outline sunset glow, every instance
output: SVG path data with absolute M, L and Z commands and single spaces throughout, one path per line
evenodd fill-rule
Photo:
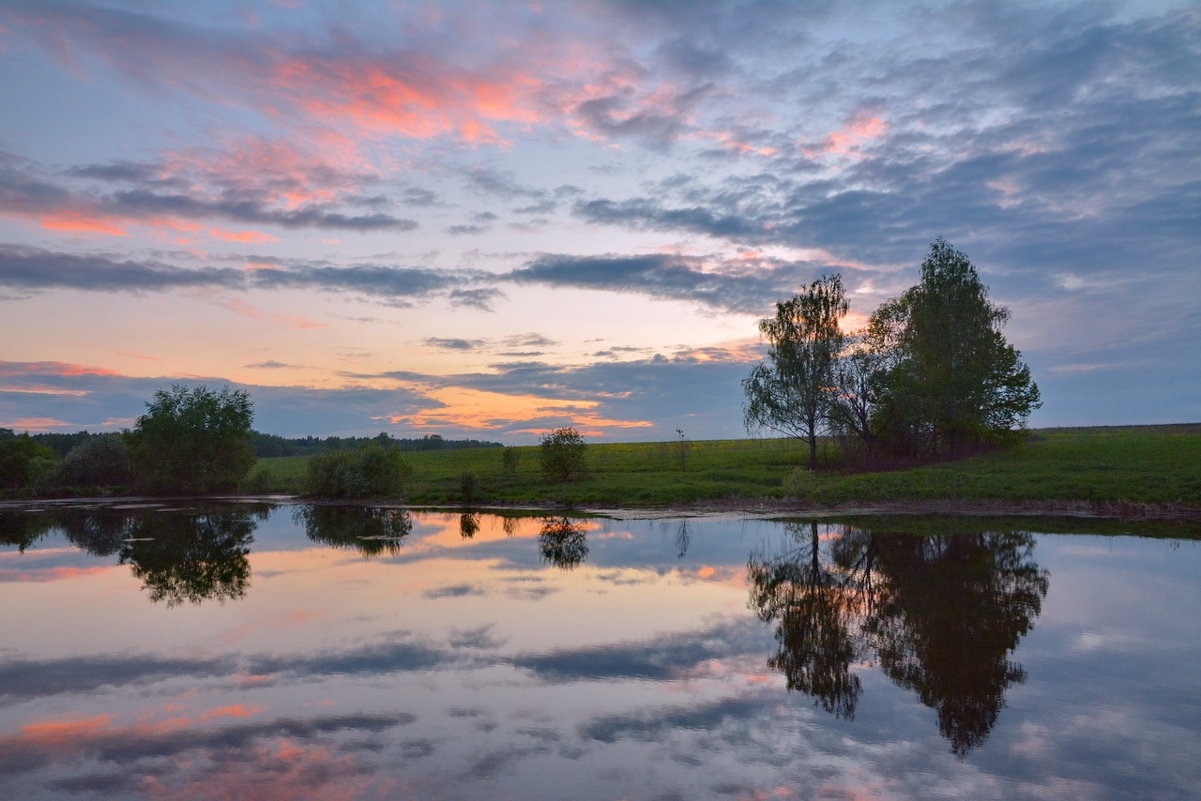
M 929 242 L 940 235 L 971 256 L 994 299 L 1013 312 L 1005 334 L 1030 366 L 1044 401 L 1031 426 L 1171 422 L 1201 418 L 1198 235 L 1189 188 L 1199 179 L 1191 98 L 1199 90 L 1201 15 L 1190 2 L 1077 4 L 1049 0 L 1010 14 L 965 1 L 923 10 L 890 4 L 713 2 L 702 15 L 672 3 L 348 2 L 337 13 L 309 0 L 148 4 L 131 0 L 13 0 L 0 6 L 0 48 L 8 122 L 0 154 L 0 426 L 32 431 L 114 430 L 138 416 L 151 393 L 174 382 L 245 388 L 255 401 L 257 430 L 291 436 L 339 434 L 470 437 L 523 445 L 568 424 L 599 440 L 667 440 L 684 423 L 693 438 L 743 437 L 740 382 L 764 352 L 756 322 L 817 277 L 841 272 L 852 305 L 843 330 L 858 331 L 878 305 L 914 284 Z M 1151 404 L 1139 387 L 1160 388 Z

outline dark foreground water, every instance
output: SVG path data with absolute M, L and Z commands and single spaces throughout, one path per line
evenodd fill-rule
M 924 799 L 1196 799 L 1201 795 L 1201 547 L 1191 539 L 1035 533 L 1000 520 L 804 521 L 511 519 L 354 508 L 229 504 L 207 508 L 77 506 L 0 512 L 0 798 L 25 799 Z

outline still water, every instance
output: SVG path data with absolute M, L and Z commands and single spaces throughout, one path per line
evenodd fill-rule
M 399 509 L 232 503 L 208 507 L 67 505 L 0 509 L 0 797 L 18 799 L 968 799 L 1195 799 L 1201 790 L 1201 546 L 1188 538 L 1036 533 L 1034 522 L 970 519 L 776 521 L 697 518 L 635 521 L 407 512 Z

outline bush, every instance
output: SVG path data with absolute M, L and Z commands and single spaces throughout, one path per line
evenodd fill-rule
M 129 452 L 124 439 L 120 434 L 104 434 L 90 438 L 72 448 L 65 456 L 62 471 L 63 483 L 78 486 L 125 486 L 132 480 Z
M 312 457 L 309 462 L 306 491 L 309 495 L 321 498 L 355 499 L 395 497 L 400 496 L 404 484 L 411 474 L 411 468 L 395 448 L 384 448 L 373 440 L 354 451 L 341 451 Z
M 45 477 L 57 464 L 52 451 L 36 442 L 27 434 L 6 439 L 0 443 L 0 489 L 18 489 L 42 482 Z
M 803 467 L 797 467 L 783 481 L 783 489 L 788 496 L 804 501 L 811 501 L 815 500 L 814 496 L 820 482 L 818 476 L 814 470 Z
M 585 457 L 586 445 L 580 434 L 574 428 L 566 427 L 556 430 L 544 436 L 540 443 L 540 455 L 542 471 L 548 479 L 566 482 L 585 474 Z
M 515 447 L 505 447 L 502 452 L 502 465 L 503 469 L 506 474 L 513 474 L 516 472 L 520 456 L 520 452 Z
M 460 495 L 462 500 L 466 502 L 471 502 L 477 499 L 479 492 L 479 480 L 477 474 L 471 471 L 465 471 L 460 477 Z

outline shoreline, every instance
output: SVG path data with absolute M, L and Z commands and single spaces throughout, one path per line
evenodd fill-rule
M 730 497 L 661 506 L 567 506 L 556 504 L 515 504 L 495 503 L 439 505 L 409 503 L 402 499 L 355 500 L 306 498 L 289 494 L 255 495 L 155 496 L 122 496 L 0 500 L 0 509 L 49 508 L 84 504 L 135 508 L 153 505 L 210 501 L 227 502 L 257 502 L 281 504 L 315 503 L 325 505 L 358 505 L 433 511 L 518 512 L 596 515 L 626 520 L 684 517 L 826 518 L 868 516 L 885 516 L 1043 517 L 1120 520 L 1172 520 L 1201 523 L 1201 506 L 1110 501 L 1036 501 L 937 499 L 908 499 L 830 506 L 805 504 L 793 499 Z

